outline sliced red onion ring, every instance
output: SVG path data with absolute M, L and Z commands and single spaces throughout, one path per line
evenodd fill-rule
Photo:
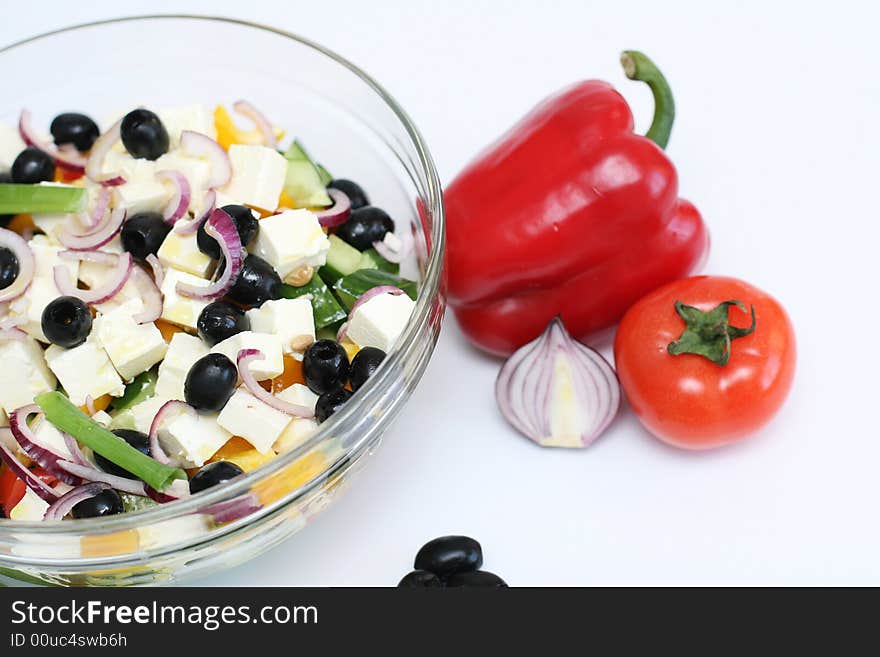
M 35 147 L 44 152 L 54 159 L 56 163 L 63 168 L 80 173 L 84 171 L 87 162 L 87 158 L 74 149 L 61 149 L 54 144 L 39 137 L 33 128 L 30 110 L 22 109 L 19 121 L 19 132 L 23 140 L 27 145 Z
M 147 255 L 146 260 L 152 270 L 153 276 L 156 286 L 160 288 L 164 280 L 164 270 L 157 256 L 151 253 Z
M 243 249 L 238 231 L 231 217 L 221 209 L 214 209 L 205 225 L 205 231 L 207 235 L 214 238 L 219 244 L 225 264 L 224 270 L 219 279 L 207 286 L 198 286 L 181 282 L 177 284 L 176 291 L 183 296 L 199 299 L 214 299 L 224 295 L 239 277 L 243 262 L 242 253 Z
M 78 504 L 83 501 L 90 499 L 111 488 L 108 484 L 101 482 L 92 482 L 75 487 L 49 506 L 43 517 L 43 521 L 53 521 L 62 520 Z
M 26 422 L 28 416 L 34 414 L 42 415 L 41 409 L 35 403 L 18 409 L 9 416 L 10 429 L 16 441 L 27 456 L 41 466 L 46 472 L 67 484 L 76 485 L 80 483 L 80 479 L 67 472 L 58 465 L 59 459 L 67 459 L 69 455 L 57 453 L 50 446 L 40 443 L 32 430 Z
M 59 460 L 58 465 L 66 471 L 79 477 L 89 482 L 103 482 L 120 491 L 129 493 L 145 497 L 146 493 L 143 482 L 136 480 L 109 474 L 92 467 L 79 464 L 64 460 Z
M 0 291 L 0 302 L 11 301 L 18 298 L 29 288 L 35 273 L 35 259 L 28 242 L 15 232 L 4 228 L 0 228 L 0 247 L 4 247 L 12 251 L 18 262 L 19 272 L 14 282 Z
M 301 418 L 314 418 L 314 410 L 308 407 L 287 402 L 273 395 L 260 386 L 248 367 L 249 362 L 264 357 L 262 351 L 255 349 L 242 349 L 237 356 L 237 363 L 239 375 L 249 392 L 258 399 L 273 408 L 289 415 Z
M 385 293 L 391 294 L 396 296 L 404 293 L 403 290 L 395 286 L 384 285 L 371 288 L 362 294 L 353 305 L 349 313 L 349 322 L 357 310 L 372 298 Z
M 77 260 L 93 262 L 97 264 L 111 266 L 117 264 L 119 254 L 102 251 L 87 251 L 63 250 L 58 252 L 58 256 L 62 259 L 69 260 Z
M 180 147 L 188 155 L 207 158 L 211 165 L 211 176 L 208 182 L 209 188 L 213 189 L 225 185 L 230 179 L 232 175 L 232 167 L 227 152 L 214 140 L 204 134 L 193 131 L 183 130 L 180 137 Z
M 606 430 L 618 412 L 621 400 L 620 386 L 613 368 L 598 352 L 574 340 L 567 332 L 560 318 L 555 317 L 541 336 L 517 350 L 503 366 L 496 381 L 496 400 L 503 415 L 516 429 L 541 446 L 580 448 L 589 446 Z
M 11 328 L 9 329 L 0 330 L 0 342 L 5 341 L 20 341 L 24 340 L 29 336 L 26 332 L 18 328 Z
M 161 504 L 167 503 L 190 496 L 188 480 L 182 479 L 176 479 L 166 487 L 164 491 L 160 492 L 145 484 L 145 489 L 148 497 L 154 501 Z
M 220 523 L 232 522 L 248 516 L 263 508 L 254 492 L 250 492 L 231 499 L 222 501 L 202 508 L 198 511 L 200 513 L 212 516 L 213 522 Z
M 103 222 L 108 220 L 107 215 L 111 198 L 111 192 L 107 187 L 102 187 L 99 191 L 97 200 L 91 213 L 81 213 L 77 215 L 80 220 L 80 223 L 84 225 L 86 229 L 86 234 L 92 234 Z
M 21 326 L 27 323 L 28 319 L 25 315 L 17 315 L 4 318 L 0 323 L 0 331 L 7 331 Z
M 323 210 L 314 213 L 321 225 L 328 228 L 338 226 L 348 220 L 351 212 L 351 203 L 349 197 L 342 191 L 332 188 L 326 190 L 334 203 L 330 208 Z
M 379 255 L 389 262 L 397 264 L 401 263 L 409 254 L 412 249 L 413 243 L 411 232 L 406 230 L 402 239 L 400 248 L 396 251 L 391 248 L 385 241 L 374 241 L 372 245 Z
M 153 279 L 144 269 L 135 264 L 132 269 L 130 279 L 137 290 L 143 303 L 143 310 L 137 314 L 133 315 L 133 319 L 139 324 L 143 324 L 152 322 L 158 319 L 161 315 L 163 308 L 163 299 L 162 294 L 157 284 Z
M 28 487 L 43 500 L 51 504 L 60 496 L 56 491 L 34 474 L 31 470 L 24 466 L 18 458 L 7 446 L 4 440 L 0 440 L 0 458 L 7 466 L 19 479 L 23 480 Z M 0 432 L 6 433 L 7 432 L 12 433 L 8 428 L 2 428 Z
M 250 103 L 244 100 L 238 100 L 233 105 L 233 109 L 238 113 L 252 121 L 261 134 L 263 143 L 267 147 L 274 148 L 277 146 L 274 128 L 265 115 Z
M 96 409 L 94 404 L 94 400 L 90 394 L 87 394 L 85 400 L 85 404 L 88 411 L 89 416 L 95 415 Z
M 203 204 L 204 211 L 197 217 L 188 221 L 178 221 L 174 226 L 174 232 L 183 235 L 188 235 L 196 232 L 203 221 L 208 218 L 215 208 L 216 202 L 216 191 L 210 189 L 206 194 Z
M 118 186 L 126 182 L 122 176 L 115 172 L 103 173 L 103 164 L 106 156 L 121 136 L 120 132 L 122 119 L 118 119 L 104 134 L 100 135 L 91 148 L 89 157 L 85 166 L 85 174 L 91 180 L 104 186 Z
M 189 206 L 191 199 L 191 190 L 189 182 L 185 176 L 180 172 L 175 170 L 161 170 L 156 173 L 156 177 L 163 181 L 169 182 L 174 186 L 175 190 L 171 198 L 163 210 L 163 217 L 167 223 L 173 224 L 179 219 L 185 215 Z
M 184 402 L 176 400 L 171 400 L 162 405 L 154 417 L 149 430 L 150 448 L 150 455 L 156 460 L 166 465 L 170 463 L 171 461 L 162 448 L 159 441 L 159 431 L 170 415 L 175 414 L 176 415 L 185 412 L 196 416 L 197 412 L 195 409 Z
M 62 432 L 62 433 L 66 447 L 74 459 L 75 463 L 90 467 L 92 466 L 81 450 L 78 442 L 68 433 Z
M 90 290 L 84 290 L 76 287 L 75 283 L 71 280 L 69 269 L 63 265 L 56 265 L 53 270 L 54 280 L 57 288 L 63 295 L 76 297 L 88 304 L 99 304 L 105 302 L 118 294 L 130 277 L 134 267 L 130 252 L 117 255 L 116 265 L 104 285 Z
M 76 233 L 70 230 L 69 226 L 65 226 L 58 234 L 58 239 L 67 249 L 82 251 L 89 251 L 97 249 L 111 241 L 121 230 L 126 217 L 126 208 L 118 208 L 111 213 L 106 215 L 96 226 L 84 233 Z

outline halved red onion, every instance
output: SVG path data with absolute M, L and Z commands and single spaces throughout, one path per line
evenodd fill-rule
M 7 447 L 5 439 L 0 439 L 0 458 L 7 466 L 19 479 L 23 480 L 28 487 L 43 500 L 51 504 L 59 497 L 59 494 L 51 487 L 34 474 L 29 468 L 25 467 L 14 453 Z M 4 435 L 7 432 L 12 433 L 9 429 L 4 428 L 0 430 Z
M 143 324 L 155 321 L 160 318 L 163 308 L 163 299 L 162 294 L 157 284 L 154 280 L 144 269 L 135 264 L 132 268 L 130 279 L 137 290 L 143 303 L 143 310 L 137 314 L 133 315 L 133 319 L 139 324 Z
M 89 290 L 77 288 L 75 282 L 71 280 L 69 269 L 63 265 L 56 265 L 53 270 L 54 280 L 57 288 L 63 295 L 76 297 L 89 304 L 97 304 L 105 302 L 118 294 L 130 277 L 134 266 L 130 252 L 117 255 L 116 265 L 104 284 L 99 287 Z
M 174 187 L 174 192 L 162 212 L 163 217 L 167 223 L 174 224 L 177 220 L 185 215 L 189 206 L 191 199 L 191 190 L 189 182 L 185 176 L 180 172 L 175 170 L 161 170 L 156 173 L 156 177 L 163 181 L 170 182 Z
M 152 270 L 153 276 L 156 286 L 161 288 L 161 286 L 164 280 L 164 270 L 161 263 L 155 254 L 149 253 L 145 260 Z
M 212 516 L 213 522 L 220 523 L 232 522 L 248 516 L 263 508 L 256 494 L 252 492 L 249 492 L 231 499 L 216 503 L 202 508 L 198 511 L 200 513 Z
M 96 226 L 85 232 L 79 234 L 71 230 L 69 226 L 65 226 L 58 234 L 58 240 L 68 249 L 80 251 L 89 251 L 97 249 L 111 241 L 121 230 L 126 217 L 126 209 L 121 207 L 106 215 Z
M 214 209 L 205 225 L 205 233 L 216 240 L 220 246 L 225 267 L 223 272 L 219 278 L 208 286 L 198 286 L 181 282 L 176 285 L 176 293 L 189 297 L 203 300 L 221 297 L 229 290 L 238 278 L 242 267 L 243 259 L 242 255 L 243 249 L 238 231 L 231 217 L 221 209 Z
M 387 293 L 396 296 L 404 293 L 404 291 L 396 286 L 384 285 L 371 288 L 362 294 L 356 301 L 349 312 L 349 321 L 358 309 L 371 299 L 379 295 Z
M 314 418 L 314 410 L 308 407 L 287 402 L 273 395 L 260 386 L 248 366 L 251 361 L 265 357 L 259 349 L 241 349 L 237 356 L 237 364 L 239 375 L 249 392 L 262 402 L 275 409 L 292 416 L 302 418 Z
M 204 210 L 199 216 L 187 221 L 178 221 L 174 226 L 174 232 L 183 235 L 188 235 L 196 232 L 203 221 L 207 219 L 215 208 L 216 202 L 216 190 L 208 190 L 203 203 Z
M 19 272 L 14 282 L 0 291 L 0 302 L 11 301 L 21 296 L 29 287 L 33 279 L 35 271 L 35 259 L 28 242 L 15 232 L 4 228 L 0 228 L 0 246 L 9 249 L 17 259 Z
M 108 220 L 107 215 L 111 198 L 111 190 L 103 186 L 99 191 L 97 200 L 94 207 L 90 213 L 84 212 L 77 215 L 86 230 L 86 234 L 92 234 L 103 222 Z
M 580 448 L 589 446 L 606 430 L 618 412 L 621 401 L 620 386 L 614 369 L 598 352 L 574 340 L 567 332 L 560 318 L 555 317 L 541 336 L 517 350 L 506 362 L 499 373 L 495 386 L 496 400 L 503 415 L 513 427 L 541 446 Z
M 91 467 L 90 463 L 83 453 L 77 441 L 69 434 L 65 432 L 61 432 L 64 439 L 65 446 L 72 456 L 75 463 L 82 465 Z
M 106 173 L 102 171 L 105 158 L 115 144 L 121 137 L 121 118 L 94 142 L 84 169 L 87 177 L 91 180 L 104 186 L 116 186 L 126 183 L 125 179 L 119 174 L 114 172 Z
M 196 416 L 197 411 L 183 401 L 171 400 L 162 405 L 154 417 L 149 430 L 150 448 L 150 455 L 156 460 L 166 465 L 170 463 L 171 461 L 162 448 L 159 441 L 159 431 L 171 414 L 177 415 L 186 412 Z
M 323 210 L 314 213 L 321 225 L 328 228 L 338 226 L 348 220 L 351 212 L 351 203 L 349 197 L 342 191 L 332 188 L 328 188 L 327 191 L 334 203 L 330 208 Z
M 62 520 L 78 504 L 83 501 L 90 499 L 111 488 L 108 484 L 101 482 L 92 482 L 75 487 L 63 495 L 56 501 L 51 504 L 44 514 L 43 521 L 51 521 Z
M 238 113 L 252 121 L 262 136 L 263 145 L 274 149 L 277 145 L 274 128 L 271 123 L 259 110 L 250 103 L 244 100 L 238 100 L 233 105 L 233 109 Z
M 108 484 L 113 488 L 117 490 L 145 497 L 146 493 L 143 482 L 138 480 L 121 477 L 101 471 L 96 468 L 79 464 L 64 460 L 59 460 L 58 465 L 66 471 L 79 477 L 88 482 L 102 482 Z
M 37 148 L 52 157 L 60 167 L 80 173 L 84 171 L 88 159 L 76 150 L 58 148 L 55 144 L 40 137 L 33 128 L 30 110 L 23 109 L 20 115 L 19 124 L 19 132 L 23 141 L 28 145 Z
M 188 155 L 207 158 L 211 166 L 211 176 L 208 182 L 208 187 L 212 189 L 225 185 L 230 179 L 232 175 L 232 167 L 226 150 L 217 142 L 204 134 L 193 131 L 183 130 L 180 137 L 180 147 Z
M 58 466 L 59 459 L 67 459 L 68 455 L 53 450 L 49 445 L 41 444 L 26 421 L 28 416 L 36 414 L 42 418 L 42 411 L 37 405 L 31 404 L 18 409 L 9 416 L 10 429 L 16 441 L 27 456 L 41 466 L 46 472 L 67 484 L 76 485 L 81 483 L 79 478 L 72 475 Z

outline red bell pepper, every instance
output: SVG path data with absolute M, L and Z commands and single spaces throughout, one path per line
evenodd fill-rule
M 664 153 L 674 119 L 674 104 L 670 88 L 656 66 L 640 52 L 627 51 L 621 58 L 628 78 L 646 82 L 654 93 L 655 117 L 646 137 L 633 134 L 633 116 L 624 98 L 605 81 L 583 81 L 548 98 L 473 161 L 446 189 L 448 298 L 463 331 L 476 346 L 492 353 L 506 355 L 539 335 L 553 317 L 560 314 L 569 332 L 583 342 L 615 324 L 636 300 L 661 285 L 690 274 L 707 255 L 709 237 L 697 208 L 678 197 L 677 172 Z

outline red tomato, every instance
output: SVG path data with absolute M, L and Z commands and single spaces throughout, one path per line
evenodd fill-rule
M 622 320 L 615 339 L 614 352 L 618 375 L 631 405 L 643 425 L 658 438 L 675 446 L 688 449 L 709 449 L 743 439 L 764 426 L 782 406 L 790 390 L 795 370 L 796 350 L 793 328 L 786 312 L 773 297 L 740 280 L 722 277 L 698 276 L 673 282 L 650 293 L 631 307 Z M 746 307 L 746 312 L 735 305 L 717 310 L 713 318 L 726 317 L 733 332 L 728 351 L 723 348 L 723 328 L 713 321 L 701 324 L 703 333 L 690 331 L 687 337 L 682 335 L 688 325 L 676 309 L 677 301 L 695 308 L 681 310 L 698 326 L 707 312 L 728 301 L 739 301 Z M 715 357 L 725 353 L 726 364 L 718 364 L 706 356 L 690 352 L 672 355 L 668 345 L 677 341 L 690 346 L 708 343 L 718 348 L 710 354 Z M 755 320 L 754 331 L 744 335 L 751 323 L 749 307 L 754 307 Z
M 7 467 L 3 466 L 0 470 L 0 503 L 7 518 L 14 507 L 20 502 L 26 491 L 26 485 L 24 481 L 20 479 Z M 32 471 L 50 486 L 54 486 L 58 481 L 54 476 L 48 474 L 40 468 L 37 468 Z

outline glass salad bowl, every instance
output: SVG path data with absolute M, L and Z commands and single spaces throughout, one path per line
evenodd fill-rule
M 183 500 L 109 518 L 40 523 L 0 519 L 0 583 L 106 586 L 173 583 L 238 564 L 267 550 L 302 528 L 346 487 L 352 474 L 362 466 L 421 378 L 434 347 L 444 311 L 443 278 L 444 214 L 439 180 L 427 148 L 414 125 L 386 91 L 361 70 L 338 55 L 295 35 L 242 21 L 200 16 L 141 16 L 80 25 L 27 39 L 0 50 L 8 93 L 0 103 L 0 120 L 14 126 L 23 106 L 33 111 L 36 125 L 45 125 L 61 111 L 85 111 L 101 121 L 135 105 L 162 107 L 195 103 L 228 104 L 240 98 L 247 99 L 304 142 L 332 172 L 358 181 L 396 221 L 397 231 L 412 230 L 415 254 L 401 274 L 420 281 L 417 305 L 407 327 L 378 371 L 352 400 L 321 426 L 305 444 L 224 485 Z M 217 522 L 217 510 L 244 505 L 253 510 L 230 522 Z M 130 56 L 132 43 L 161 43 L 146 59 Z

